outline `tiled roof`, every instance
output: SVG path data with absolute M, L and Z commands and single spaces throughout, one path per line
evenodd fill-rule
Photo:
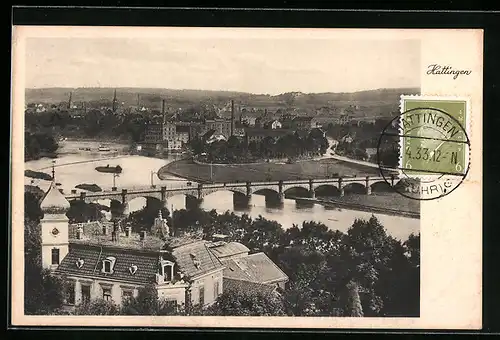
M 113 229 L 113 223 L 107 222 L 94 221 L 85 223 L 70 224 L 69 227 L 68 236 L 70 240 L 77 239 L 77 230 L 80 225 L 83 229 L 83 235 L 99 235 L 103 234 L 103 227 L 106 226 L 107 228 L 107 232 L 110 234 Z M 112 236 L 107 236 L 110 237 Z
M 287 275 L 270 259 L 263 252 L 253 254 L 245 257 L 234 259 L 225 260 L 223 262 L 226 267 L 223 272 L 224 278 L 236 279 L 262 283 L 272 283 L 276 282 L 287 281 L 288 279 Z
M 158 271 L 158 253 L 152 252 L 143 252 L 103 247 L 101 253 L 101 247 L 95 246 L 76 244 L 70 244 L 70 249 L 68 254 L 64 258 L 58 267 L 56 273 L 68 275 L 97 277 L 142 284 L 154 283 L 155 275 Z M 114 267 L 114 272 L 110 274 L 101 273 L 102 265 L 102 261 L 110 256 L 115 257 L 116 261 Z M 128 269 L 133 265 L 137 265 L 137 270 L 133 276 Z M 84 262 L 82 267 L 78 268 L 76 264 L 78 259 L 82 259 Z
M 60 209 L 62 211 L 70 209 L 70 204 L 64 196 L 59 190 L 53 180 L 48 190 L 42 200 L 41 199 L 40 207 L 43 211 L 47 211 L 56 209 Z
M 275 286 L 269 284 L 265 284 L 254 282 L 245 281 L 245 280 L 232 279 L 224 277 L 223 280 L 223 292 L 233 292 L 247 294 L 259 294 L 257 293 L 269 294 L 269 295 L 275 292 L 276 288 Z
M 112 241 L 112 227 L 108 228 L 108 233 L 105 235 L 102 234 L 102 227 L 100 233 L 97 229 L 98 234 L 85 233 L 85 229 L 83 239 L 79 240 L 75 239 L 71 239 L 70 243 L 90 245 L 95 245 L 97 246 L 101 245 L 115 248 L 158 251 L 164 247 L 165 242 L 154 235 L 148 234 L 144 240 L 140 240 L 140 235 L 136 233 L 132 233 L 129 237 L 126 237 L 124 232 L 120 232 L 119 239 L 118 241 Z
M 293 119 L 295 121 L 310 121 L 315 117 L 305 116 L 298 116 Z
M 249 252 L 249 248 L 242 244 L 237 242 L 230 242 L 228 243 L 224 242 L 218 243 L 220 242 L 215 242 L 209 245 L 210 251 L 217 257 L 222 260 L 223 258 L 235 255 Z
M 191 278 L 208 272 L 217 269 L 224 267 L 220 260 L 209 251 L 207 241 L 199 241 L 177 247 L 172 250 L 172 254 L 181 271 L 186 275 Z M 195 263 L 200 263 L 197 267 Z
M 276 137 L 283 136 L 289 134 L 293 134 L 294 132 L 293 130 L 287 129 L 246 129 L 246 134 L 249 136 L 269 136 Z

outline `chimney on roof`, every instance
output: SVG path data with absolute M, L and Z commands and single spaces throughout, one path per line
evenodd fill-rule
M 77 228 L 76 234 L 76 238 L 79 240 L 83 239 L 83 228 L 80 224 Z
M 114 240 L 112 241 L 118 242 L 120 239 L 120 224 L 119 226 L 118 221 L 115 220 L 113 224 L 113 231 L 111 237 Z

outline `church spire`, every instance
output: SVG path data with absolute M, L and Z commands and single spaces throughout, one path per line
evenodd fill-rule
M 45 194 L 40 204 L 40 208 L 41 208 L 43 212 L 56 213 L 66 212 L 70 208 L 70 204 L 59 190 L 57 187 L 55 177 L 55 161 L 53 161 L 52 168 L 52 181 L 48 190 Z

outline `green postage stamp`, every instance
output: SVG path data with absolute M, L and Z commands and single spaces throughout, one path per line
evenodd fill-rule
M 399 169 L 406 175 L 410 177 L 449 176 L 465 176 L 468 169 L 469 159 L 469 138 L 467 133 L 469 124 L 469 100 L 464 98 L 419 96 L 401 96 L 401 112 L 399 124 L 400 133 L 399 137 L 400 144 Z
M 398 156 L 396 168 L 391 170 L 398 173 L 401 185 L 395 186 L 395 190 L 407 197 L 419 200 L 428 200 L 437 199 L 449 194 L 461 184 L 467 175 L 469 169 L 470 147 L 469 133 L 470 129 L 470 103 L 469 98 L 433 96 L 408 96 L 402 95 L 400 105 L 400 115 L 394 118 L 382 134 L 381 141 L 391 143 Z M 379 143 L 379 152 L 383 151 L 386 146 Z

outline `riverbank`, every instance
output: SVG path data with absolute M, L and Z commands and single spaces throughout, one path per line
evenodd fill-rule
M 388 215 L 406 217 L 416 219 L 420 219 L 420 202 L 402 196 L 394 192 L 381 192 L 370 195 L 346 195 L 340 198 L 335 198 L 331 197 L 310 199 L 306 198 L 299 200 L 309 201 L 323 205 L 327 207 L 332 207 L 383 214 Z
M 261 181 L 296 180 L 314 178 L 368 176 L 380 176 L 380 170 L 358 164 L 352 164 L 345 161 L 333 159 L 323 159 L 319 160 L 309 160 L 290 164 L 282 163 L 230 164 L 212 164 L 196 163 L 191 160 L 181 160 L 172 162 L 162 167 L 158 171 L 158 175 L 161 180 L 171 175 L 199 182 L 210 183 L 210 182 L 217 183 L 243 181 L 252 181 L 256 182 Z

